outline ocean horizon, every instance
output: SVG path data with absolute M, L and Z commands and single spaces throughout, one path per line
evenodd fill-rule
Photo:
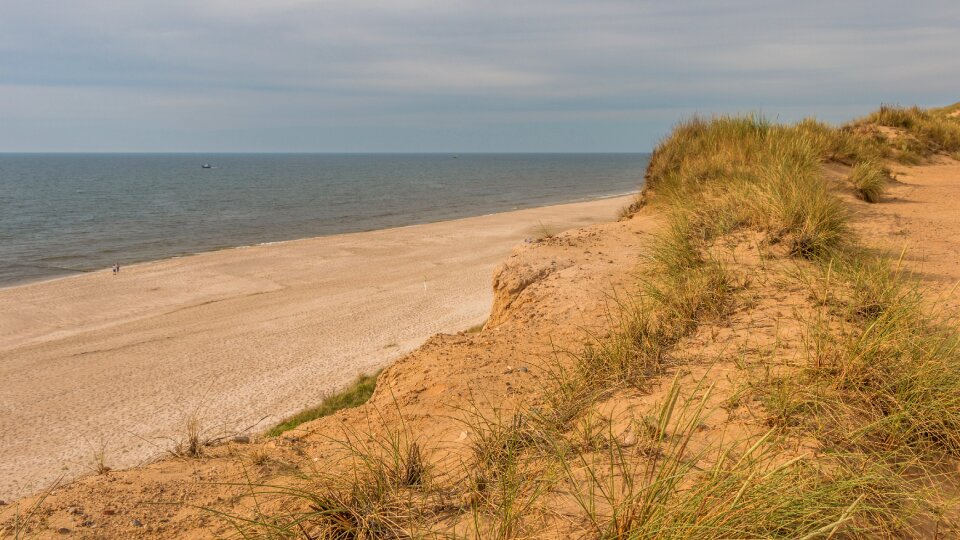
M 649 153 L 517 154 L 467 153 L 215 153 L 0 153 L 0 288 L 83 273 L 110 267 L 235 247 L 411 225 L 612 196 L 639 189 Z

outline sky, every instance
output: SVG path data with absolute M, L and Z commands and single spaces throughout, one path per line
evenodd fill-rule
M 707 1 L 535 0 L 0 0 L 0 152 L 648 152 L 678 120 L 697 114 L 760 112 L 774 120 L 791 121 L 810 116 L 838 123 L 868 112 L 882 103 L 929 106 L 960 102 L 960 2 L 953 0 L 795 1 L 751 0 Z

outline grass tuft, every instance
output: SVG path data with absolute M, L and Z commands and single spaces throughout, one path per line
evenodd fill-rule
M 341 436 L 329 439 L 339 447 L 341 460 L 332 468 L 297 470 L 293 479 L 288 484 L 244 484 L 248 497 L 257 502 L 254 517 L 239 516 L 213 511 L 234 526 L 240 536 L 245 538 L 402 539 L 411 538 L 410 530 L 423 522 L 425 511 L 437 505 L 430 455 L 408 429 L 402 418 L 400 430 L 392 429 L 382 414 L 377 410 L 376 422 L 369 422 L 361 428 L 347 427 Z M 281 505 L 265 512 L 263 505 L 268 501 Z
M 885 186 L 890 177 L 889 171 L 878 163 L 874 161 L 860 161 L 855 164 L 850 175 L 849 180 L 854 187 L 859 197 L 870 203 L 876 203 L 880 202 L 885 190 Z
M 373 395 L 380 372 L 370 375 L 361 375 L 352 383 L 344 389 L 325 398 L 319 406 L 307 409 L 290 417 L 268 431 L 265 435 L 275 437 L 304 423 L 333 414 L 340 410 L 356 407 L 366 402 Z

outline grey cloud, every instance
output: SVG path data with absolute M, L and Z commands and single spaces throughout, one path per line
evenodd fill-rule
M 0 150 L 516 150 L 647 150 L 678 117 L 696 112 L 759 110 L 787 117 L 802 109 L 834 121 L 860 113 L 882 101 L 929 104 L 960 99 L 960 58 L 954 53 L 960 45 L 960 5 L 955 2 L 772 2 L 758 0 L 671 2 L 541 0 L 521 1 L 394 0 L 390 1 L 221 0 L 207 1 L 94 0 L 71 2 L 5 0 L 0 36 Z

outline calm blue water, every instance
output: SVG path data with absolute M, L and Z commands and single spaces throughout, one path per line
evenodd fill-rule
M 110 267 L 115 262 L 126 264 L 234 246 L 429 222 L 621 193 L 638 189 L 649 155 L 641 154 L 386 155 L 274 154 L 0 154 L 0 286 Z M 202 169 L 205 162 L 216 168 Z

